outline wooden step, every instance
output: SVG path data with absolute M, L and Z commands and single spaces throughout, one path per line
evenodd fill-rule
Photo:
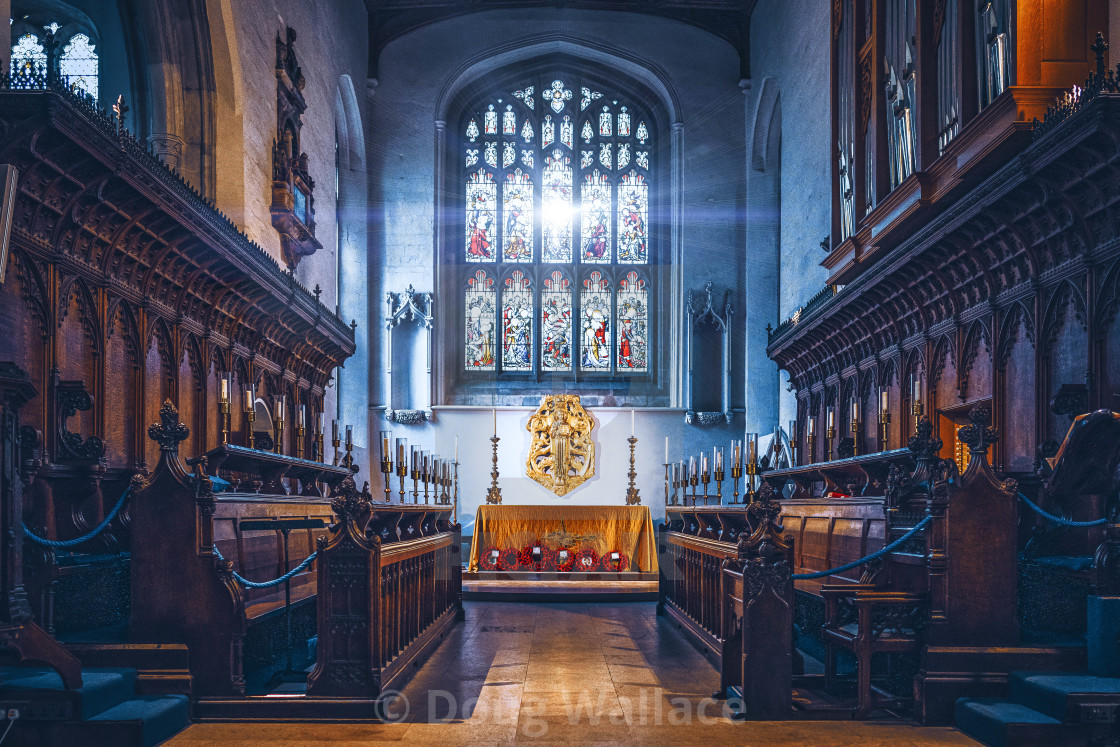
M 83 667 L 120 667 L 136 669 L 136 693 L 141 695 L 158 694 L 191 695 L 191 677 L 189 669 L 189 653 L 186 644 L 150 643 L 71 643 L 66 646 L 81 662 Z

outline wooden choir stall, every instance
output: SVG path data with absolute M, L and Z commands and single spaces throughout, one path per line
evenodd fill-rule
M 462 617 L 460 527 L 450 522 L 452 505 L 382 505 L 356 489 L 350 469 L 229 445 L 220 446 L 191 461 L 193 473 L 178 459 L 178 444 L 190 435 L 170 401 L 148 432 L 160 447 L 160 461 L 151 477 L 136 482 L 131 513 L 133 530 L 131 639 L 137 642 L 186 643 L 198 718 L 310 719 L 373 718 L 380 691 L 399 684 L 417 661 Z M 318 642 L 304 697 L 255 697 L 245 678 L 251 661 L 258 669 L 292 645 L 293 626 Z M 281 671 L 282 681 L 299 681 L 301 672 Z M 257 588 L 264 582 L 288 576 L 286 584 Z M 230 489 L 218 492 L 218 474 L 226 476 Z

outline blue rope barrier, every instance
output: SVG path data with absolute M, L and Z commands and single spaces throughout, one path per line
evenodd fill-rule
M 1103 518 L 1091 521 L 1076 521 L 1057 516 L 1046 511 L 1033 502 L 1026 496 L 1022 492 L 1018 493 L 1021 500 L 1025 502 L 1028 506 L 1038 514 L 1048 520 L 1063 526 L 1076 527 L 1088 527 L 1099 526 L 1108 522 L 1107 518 Z
M 306 569 L 317 556 L 317 551 L 310 554 L 301 564 L 282 576 L 272 580 L 264 582 L 254 582 L 244 578 L 234 570 L 232 573 L 234 579 L 247 588 L 258 589 L 269 588 L 283 583 L 302 571 Z M 220 561 L 224 561 L 224 558 L 215 544 L 213 547 L 213 553 Z
M 40 537 L 31 532 L 27 525 L 23 523 L 24 536 L 37 544 L 54 548 L 65 548 L 79 545 L 96 537 L 105 529 L 118 514 L 130 493 L 131 487 L 127 487 L 112 510 L 100 523 L 84 536 L 64 541 L 56 541 Z
M 906 533 L 877 552 L 860 559 L 838 567 L 823 571 L 799 574 L 792 574 L 792 579 L 813 579 L 827 577 L 854 568 L 883 556 L 891 552 L 927 526 L 931 521 L 931 517 L 927 516 Z

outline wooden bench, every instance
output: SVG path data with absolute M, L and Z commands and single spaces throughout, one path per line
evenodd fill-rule
M 131 507 L 132 543 L 131 583 L 132 609 L 129 632 L 131 642 L 187 643 L 195 696 L 245 696 L 245 660 L 263 665 L 275 652 L 266 623 L 283 613 L 284 585 L 263 589 L 246 588 L 233 577 L 234 572 L 251 581 L 263 582 L 280 576 L 306 559 L 326 530 L 298 530 L 291 532 L 288 568 L 284 563 L 283 534 L 278 530 L 246 530 L 240 525 L 247 520 L 290 518 L 321 518 L 325 524 L 332 519 L 330 499 L 323 496 L 319 485 L 336 486 L 353 474 L 349 469 L 226 445 L 193 460 L 194 474 L 188 474 L 178 457 L 178 443 L 187 437 L 188 430 L 178 422 L 178 413 L 169 401 L 160 410 L 161 423 L 151 427 L 148 434 L 160 444 L 160 460 L 153 474 L 135 487 Z M 292 578 L 292 601 L 299 609 L 313 603 L 318 588 L 314 565 Z M 212 459 L 237 489 L 260 483 L 262 492 L 216 492 L 210 476 Z M 282 478 L 294 476 L 299 487 L 290 496 Z
M 958 476 L 955 463 L 937 457 L 941 446 L 928 419 L 922 419 L 908 461 L 888 452 L 885 465 L 870 468 L 883 475 L 884 496 L 795 498 L 781 503 L 781 532 L 788 541 L 794 574 L 824 571 L 867 556 L 904 535 L 927 516 L 929 520 L 922 531 L 878 561 L 820 580 L 796 580 L 799 592 L 823 600 L 825 608 L 826 669 L 834 674 L 836 647 L 850 650 L 858 660 L 858 699 L 850 715 L 865 717 L 880 701 L 871 689 L 871 659 L 874 653 L 908 651 L 920 657 L 921 667 L 914 681 L 914 714 L 925 723 L 950 723 L 956 697 L 998 695 L 1010 671 L 1041 661 L 1039 650 L 1019 650 L 1016 595 L 1016 549 L 1017 513 L 1016 486 L 993 476 L 985 455 L 995 436 L 985 411 L 976 410 L 973 424 L 959 435 L 973 453 L 967 472 Z M 729 577 L 723 561 L 737 556 L 739 550 L 712 529 L 726 520 L 754 530 L 749 508 L 689 509 L 669 506 L 660 544 L 663 554 L 660 605 L 703 645 L 724 659 L 721 671 L 727 672 L 727 658 L 742 655 L 724 618 L 712 624 L 710 594 L 732 595 L 716 609 L 743 609 L 741 583 L 736 597 L 734 569 Z M 808 483 L 807 472 L 827 472 L 830 467 L 810 466 L 766 473 L 761 498 L 766 502 L 785 487 L 791 472 Z M 866 471 L 874 455 L 863 458 Z

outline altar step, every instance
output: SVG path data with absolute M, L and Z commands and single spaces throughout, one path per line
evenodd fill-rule
M 658 591 L 658 574 L 634 572 L 616 573 L 582 573 L 481 571 L 463 573 L 463 596 L 465 600 L 484 601 L 535 601 L 568 602 L 625 601 L 656 601 Z

